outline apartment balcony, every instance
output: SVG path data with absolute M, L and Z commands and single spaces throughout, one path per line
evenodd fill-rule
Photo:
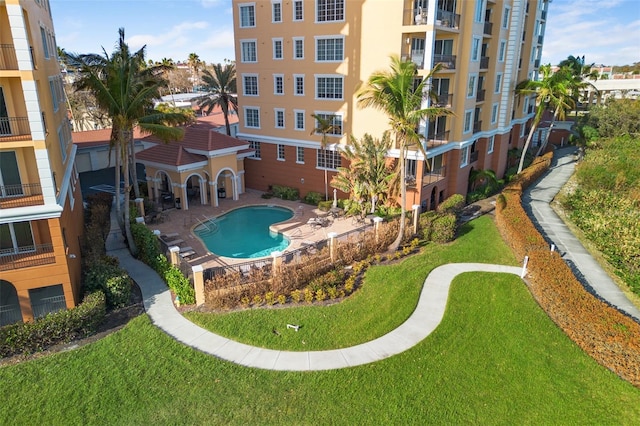
M 490 58 L 486 56 L 482 56 L 480 59 L 480 69 L 487 69 L 489 68 L 489 64 Z
M 544 36 L 542 35 L 538 35 L 537 42 L 537 43 L 541 45 L 542 43 L 543 45 Z
M 492 35 L 492 23 L 490 22 L 485 22 L 484 25 L 484 32 L 483 30 L 484 35 Z
M 18 63 L 15 51 L 15 48 L 13 44 L 0 44 L 0 70 L 18 70 Z
M 445 93 L 445 94 L 436 95 L 432 102 L 432 106 L 440 107 L 444 108 L 445 107 L 451 107 L 452 104 L 453 94 L 449 93 Z
M 27 117 L 0 117 L 0 142 L 11 141 L 18 141 L 29 140 L 31 137 L 31 131 Z
M 486 90 L 484 89 L 480 89 L 482 90 L 477 90 L 476 98 L 476 102 L 484 102 Z
M 544 10 L 541 13 L 541 18 L 542 20 L 546 20 L 547 12 L 548 11 Z
M 472 163 L 477 161 L 479 156 L 479 151 L 475 151 L 470 153 L 470 157 L 469 162 Z
M 45 204 L 44 203 L 41 186 L 40 183 L 35 183 L 31 184 L 20 184 L 0 186 L 0 209 L 6 209 L 20 207 L 26 207 Z
M 540 59 L 536 59 L 534 62 L 534 68 L 539 68 L 540 66 Z
M 440 9 L 436 9 L 436 20 L 435 25 L 438 27 L 444 28 L 459 29 L 460 15 L 452 12 Z
M 427 10 L 419 7 L 417 8 L 404 9 L 403 20 L 403 25 L 407 26 L 408 25 L 426 25 L 428 21 L 427 18 Z
M 481 131 L 482 129 L 482 122 L 481 120 L 473 123 L 473 133 L 477 133 Z
M 442 64 L 442 70 L 455 70 L 456 66 L 456 55 L 450 55 L 434 54 L 434 65 Z
M 442 168 L 432 170 L 428 172 L 423 176 L 422 180 L 422 184 L 423 188 L 427 186 L 444 180 L 446 176 L 445 171 L 446 173 L 445 166 L 440 167 Z
M 528 107 L 527 114 L 532 114 L 534 113 L 535 105 L 529 105 Z
M 427 149 L 433 148 L 439 146 L 447 144 L 449 141 L 449 136 L 450 132 L 451 131 L 447 130 L 439 133 L 434 133 L 430 132 L 427 136 Z
M 409 56 L 409 59 L 416 65 L 418 69 L 423 69 L 424 67 L 424 59 L 425 51 L 423 50 L 412 50 Z
M 6 271 L 49 264 L 55 263 L 55 256 L 53 246 L 52 244 L 41 244 L 39 245 L 35 245 L 20 247 L 16 249 L 6 249 L 0 250 L 0 271 Z

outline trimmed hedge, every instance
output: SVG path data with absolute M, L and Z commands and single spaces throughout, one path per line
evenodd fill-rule
M 546 154 L 512 181 L 499 198 L 496 204 L 496 223 L 503 238 L 520 258 L 529 256 L 527 281 L 532 295 L 553 321 L 580 347 L 598 362 L 635 386 L 640 387 L 640 325 L 588 292 L 576 278 L 570 268 L 556 252 L 552 253 L 544 239 L 535 228 L 521 205 L 521 194 L 523 189 L 527 187 L 544 173 L 550 165 L 551 154 Z
M 125 306 L 129 301 L 132 287 L 131 280 L 126 271 L 119 267 L 119 261 L 115 258 L 106 255 L 88 265 L 84 275 L 85 285 L 85 289 L 90 292 L 98 290 L 102 291 L 105 295 L 106 301 L 106 306 L 111 309 Z
M 44 350 L 54 345 L 82 338 L 95 333 L 98 327 L 105 317 L 106 309 L 106 297 L 100 290 L 86 295 L 83 302 L 73 309 L 55 312 L 31 322 L 13 324 L 0 328 L 0 357 L 7 357 L 19 354 L 28 354 Z

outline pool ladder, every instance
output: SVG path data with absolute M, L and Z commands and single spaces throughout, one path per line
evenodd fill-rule
M 213 234 L 217 232 L 218 230 L 218 226 L 214 219 L 209 219 L 204 216 L 205 221 L 201 220 L 200 218 L 196 218 L 197 221 L 206 231 L 205 235 Z

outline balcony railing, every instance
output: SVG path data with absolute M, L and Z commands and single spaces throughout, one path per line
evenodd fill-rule
M 427 148 L 432 148 L 443 145 L 449 142 L 449 135 L 451 131 L 447 130 L 439 133 L 432 133 L 430 132 L 427 136 Z
M 450 93 L 446 93 L 444 94 L 436 95 L 435 99 L 433 99 L 433 106 L 442 107 L 450 107 L 452 104 L 452 99 L 453 95 Z
M 478 161 L 479 151 L 475 151 L 470 153 L 470 158 L 469 162 L 472 163 Z
M 0 142 L 6 141 L 29 140 L 31 133 L 29 123 L 27 117 L 0 117 Z
M 486 90 L 484 89 L 480 89 L 482 90 L 478 90 L 476 96 L 476 102 L 483 102 L 485 99 L 485 94 Z
M 456 67 L 456 56 L 454 55 L 450 55 L 434 54 L 434 65 L 437 64 L 442 64 L 442 69 L 447 70 L 454 70 Z
M 17 249 L 6 249 L 0 250 L 0 271 L 4 271 L 18 269 L 55 263 L 55 256 L 52 244 L 42 244 L 38 245 L 34 245 L 21 247 Z
M 546 20 L 547 12 L 548 11 L 544 10 L 541 13 L 541 18 L 542 20 Z
M 482 127 L 482 122 L 481 120 L 473 123 L 473 133 L 477 133 L 481 131 Z
M 436 26 L 447 28 L 459 28 L 460 15 L 452 12 L 443 10 L 438 8 L 436 11 L 436 23 L 435 21 Z
M 426 8 L 412 8 L 404 10 L 403 23 L 405 25 L 427 25 L 427 12 Z
M 23 207 L 38 205 L 43 205 L 42 189 L 40 183 L 32 183 L 30 184 L 17 184 L 0 186 L 0 209 Z
M 14 44 L 0 44 L 0 70 L 18 70 L 18 64 Z
M 492 23 L 490 22 L 485 22 L 484 25 L 484 35 L 492 35 Z
M 428 172 L 423 176 L 422 183 L 423 187 L 424 187 L 442 180 L 446 177 L 445 171 L 445 166 L 440 167 L 440 168 L 432 170 Z
M 534 66 L 535 68 L 539 68 L 540 66 L 540 59 L 536 59 L 534 62 Z
M 538 35 L 537 43 L 539 44 L 543 44 L 544 36 L 542 35 Z
M 489 67 L 489 57 L 486 56 L 482 56 L 480 59 L 480 69 L 488 69 Z
M 420 69 L 424 68 L 424 57 L 425 51 L 421 49 L 416 49 L 411 51 L 410 57 L 412 62 Z

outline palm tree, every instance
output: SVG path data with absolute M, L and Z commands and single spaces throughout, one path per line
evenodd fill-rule
M 195 53 L 190 53 L 188 57 L 188 62 L 189 66 L 192 71 L 193 85 L 196 86 L 198 81 L 198 72 L 202 63 L 202 62 L 199 58 L 199 56 Z
M 212 111 L 214 107 L 219 106 L 223 112 L 227 135 L 231 136 L 231 130 L 229 120 L 229 110 L 237 114 L 238 106 L 236 93 L 237 89 L 235 63 L 226 63 L 225 65 L 217 64 L 213 64 L 213 74 L 208 70 L 203 71 L 202 79 L 204 83 L 207 94 L 196 99 L 201 109 L 206 108 L 207 115 Z
M 584 54 L 582 57 L 575 57 L 571 55 L 567 58 L 559 63 L 559 68 L 567 68 L 573 77 L 574 83 L 572 89 L 572 97 L 575 104 L 579 102 L 581 96 L 585 89 L 590 88 L 596 91 L 596 95 L 598 92 L 595 86 L 588 80 L 596 81 L 600 74 L 593 68 L 596 63 L 592 63 L 586 66 Z M 575 115 L 577 119 L 578 112 L 577 108 L 575 108 Z
M 397 56 L 392 56 L 390 70 L 374 72 L 368 79 L 364 87 L 359 91 L 357 103 L 359 107 L 372 107 L 385 112 L 389 119 L 389 124 L 395 137 L 396 147 L 400 150 L 399 159 L 401 199 L 401 211 L 400 226 L 398 236 L 388 249 L 397 250 L 404 236 L 406 213 L 406 171 L 405 164 L 407 151 L 411 147 L 417 147 L 426 156 L 425 150 L 420 142 L 424 137 L 418 130 L 420 123 L 434 117 L 453 114 L 448 109 L 436 107 L 422 107 L 425 97 L 431 98 L 431 94 L 427 89 L 427 82 L 430 82 L 432 75 L 439 70 L 438 66 L 434 67 L 426 77 L 416 85 L 414 80 L 417 72 L 416 65 L 410 61 L 403 61 Z
M 182 129 L 165 125 L 168 123 L 172 125 L 179 124 L 185 121 L 183 114 L 164 114 L 153 109 L 153 100 L 159 99 L 159 90 L 166 84 L 162 77 L 162 67 L 146 66 L 144 46 L 133 54 L 125 42 L 124 28 L 120 28 L 116 49 L 110 56 L 103 48 L 103 54 L 67 54 L 67 60 L 79 69 L 79 77 L 75 83 L 76 90 L 87 90 L 95 96 L 98 106 L 110 116 L 112 124 L 111 143 L 116 153 L 116 162 L 115 187 L 120 189 L 120 163 L 124 180 L 124 220 L 122 216 L 118 190 L 116 210 L 119 223 L 124 230 L 131 252 L 136 254 L 137 250 L 131 233 L 129 207 L 131 185 L 129 173 L 130 164 L 135 165 L 133 131 L 136 126 L 144 132 L 152 134 L 166 141 L 180 139 L 184 133 Z
M 328 180 L 327 176 L 326 149 L 329 140 L 327 136 L 329 134 L 334 134 L 342 131 L 342 126 L 336 124 L 337 115 L 328 115 L 310 114 L 316 121 L 316 127 L 311 131 L 311 135 L 320 134 L 322 135 L 321 140 L 321 147 L 325 160 L 324 174 L 325 192 L 325 201 L 328 201 Z
M 555 108 L 553 119 L 544 142 L 541 146 L 537 155 L 543 151 L 557 117 L 563 119 L 566 111 L 572 107 L 571 91 L 573 86 L 573 79 L 567 68 L 562 68 L 554 74 L 551 69 L 551 64 L 540 66 L 541 79 L 537 80 L 526 80 L 519 83 L 516 87 L 516 93 L 526 95 L 536 95 L 536 111 L 529 134 L 525 143 L 521 156 L 517 172 L 519 173 L 523 170 L 525 156 L 535 132 L 540 122 L 545 111 L 550 107 Z

